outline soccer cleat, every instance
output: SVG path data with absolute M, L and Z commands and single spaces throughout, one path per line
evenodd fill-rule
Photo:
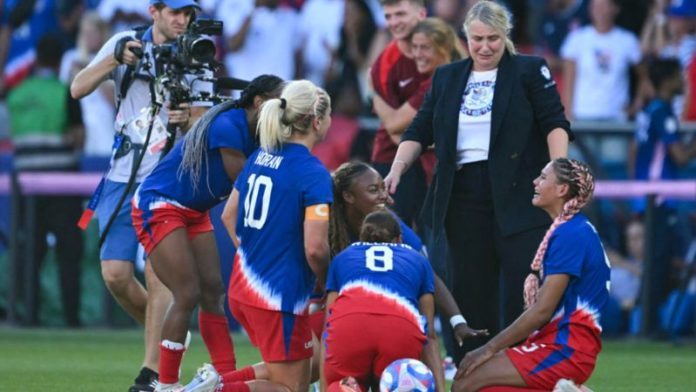
M 158 383 L 158 384 L 154 391 L 157 392 L 182 392 L 184 391 L 184 387 L 183 385 L 179 383 L 169 384 Z
M 128 392 L 154 392 L 158 382 L 158 373 L 144 366 L 140 371 L 138 377 L 134 380 L 134 384 L 129 388 Z
M 215 392 L 220 380 L 220 376 L 211 364 L 205 364 L 198 369 L 196 374 L 191 382 L 184 387 L 183 392 Z
M 556 384 L 552 392 L 592 392 L 592 390 L 587 387 L 583 385 L 576 385 L 572 380 L 566 379 L 560 379 Z

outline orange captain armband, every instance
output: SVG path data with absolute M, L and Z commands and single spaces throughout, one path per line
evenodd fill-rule
M 305 208 L 305 220 L 328 221 L 330 214 L 330 209 L 329 204 L 319 204 L 315 205 L 309 206 Z

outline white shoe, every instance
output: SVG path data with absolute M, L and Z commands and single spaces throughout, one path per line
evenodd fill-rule
M 211 364 L 205 364 L 200 368 L 198 369 L 197 373 L 189 384 L 187 384 L 183 390 L 185 392 L 214 392 L 220 381 L 220 376 Z
M 552 392 L 592 392 L 592 390 L 583 385 L 576 385 L 572 380 L 564 379 L 560 379 L 556 384 Z
M 452 357 L 449 357 L 449 356 L 444 359 L 443 363 L 444 375 L 446 380 L 450 381 L 454 380 L 454 377 L 457 371 L 457 368 L 454 363 Z
M 182 384 L 178 383 L 170 384 L 158 383 L 157 387 L 155 388 L 155 392 L 182 392 L 184 391 L 184 387 Z

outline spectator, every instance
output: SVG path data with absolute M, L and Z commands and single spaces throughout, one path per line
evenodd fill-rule
M 696 138 L 687 144 L 680 141 L 678 130 L 678 121 L 672 109 L 672 99 L 681 91 L 683 84 L 681 68 L 678 59 L 656 59 L 648 65 L 651 82 L 656 87 L 656 96 L 638 116 L 636 122 L 637 126 L 635 139 L 631 145 L 628 164 L 631 177 L 640 180 L 661 180 L 678 178 L 678 167 L 684 165 L 696 156 Z M 653 262 L 649 267 L 651 281 L 649 297 L 652 305 L 656 304 L 664 299 L 668 289 L 667 284 L 672 257 L 684 254 L 684 250 L 679 248 L 683 243 L 683 236 L 676 226 L 678 219 L 674 201 L 658 199 L 654 217 L 655 221 L 652 253 L 646 256 Z M 638 199 L 633 201 L 633 211 L 641 215 L 645 208 L 645 199 Z M 657 315 L 652 313 L 649 317 L 654 326 L 657 321 Z M 652 311 L 656 306 L 651 306 Z
M 114 102 L 114 86 L 112 81 L 104 81 L 96 91 L 80 100 L 83 119 L 85 126 L 85 139 L 84 154 L 94 156 L 109 157 L 112 149 L 114 133 L 113 126 L 115 117 Z M 69 85 L 72 81 L 75 75 L 91 61 L 109 37 L 109 26 L 93 11 L 88 11 L 81 20 L 77 47 L 69 50 L 64 54 L 61 64 L 60 77 L 63 82 Z
M 373 17 L 372 13 L 366 0 L 345 0 L 344 5 L 344 16 L 340 34 L 340 40 L 338 48 L 332 55 L 331 65 L 327 71 L 326 87 L 329 94 L 334 97 L 335 113 L 355 117 L 362 113 L 366 103 L 368 94 L 367 77 L 370 64 L 370 55 L 374 47 L 384 40 L 383 34 Z
M 607 256 L 611 263 L 611 287 L 609 300 L 602 310 L 603 332 L 611 334 L 617 334 L 625 332 L 628 320 L 629 331 L 638 331 L 638 326 L 632 321 L 637 317 L 632 317 L 635 308 L 639 301 L 643 270 L 645 230 L 644 225 L 640 220 L 633 220 L 627 224 L 625 230 L 627 257 L 610 248 L 606 248 Z
M 553 74 L 559 76 L 562 68 L 562 62 L 560 56 L 561 46 L 570 32 L 577 30 L 588 23 L 589 19 L 587 7 L 588 3 L 586 0 L 551 0 L 546 3 L 545 9 L 539 25 L 537 35 L 538 39 L 535 43 L 535 51 L 540 55 L 544 56 L 548 62 Z
M 114 33 L 125 31 L 135 27 L 147 24 L 150 20 L 150 16 L 143 4 L 143 0 L 101 0 L 98 8 L 99 16 L 111 26 Z
M 563 71 L 564 83 L 564 100 L 567 118 L 577 120 L 601 120 L 618 121 L 626 119 L 630 103 L 629 78 L 629 70 L 635 67 L 641 59 L 639 40 L 631 33 L 614 25 L 615 18 L 619 11 L 618 0 L 590 0 L 590 16 L 593 24 L 571 32 L 561 47 L 561 56 L 564 61 Z
M 344 0 L 308 0 L 304 4 L 300 13 L 300 33 L 303 44 L 299 47 L 300 67 L 298 77 L 307 79 L 322 87 L 326 85 L 327 74 L 331 63 L 332 55 L 338 48 L 341 28 L 343 24 L 345 4 Z
M 696 52 L 696 0 L 683 0 L 667 6 L 666 0 L 656 0 L 644 25 L 641 35 L 641 47 L 644 56 L 652 58 L 674 58 L 678 59 L 683 70 L 688 71 L 693 57 Z M 691 91 L 691 78 L 686 78 L 687 86 L 684 92 L 688 98 L 681 94 L 674 97 L 673 107 L 678 118 L 687 118 L 694 112 L 688 108 L 692 106 Z M 642 100 L 651 100 L 655 94 L 655 86 L 646 83 L 644 88 L 638 91 Z
M 375 95 L 379 95 L 391 108 L 397 109 L 418 92 L 422 82 L 429 79 L 429 75 L 419 73 L 411 51 L 411 33 L 417 24 L 427 16 L 423 0 L 381 0 L 388 29 L 393 38 L 371 67 L 370 78 Z M 393 195 L 394 201 L 393 210 L 410 226 L 414 226 L 417 214 L 422 204 L 427 186 L 425 172 L 420 163 L 413 166 L 409 171 L 405 172 L 399 190 Z M 396 153 L 397 147 L 396 141 L 405 130 L 405 125 L 398 127 L 388 127 L 386 119 L 381 117 L 380 112 L 376 111 L 380 121 L 380 125 L 375 136 L 371 159 L 373 167 L 383 176 L 387 174 Z
M 62 52 L 60 40 L 54 36 L 49 35 L 41 38 L 37 45 L 37 55 L 33 73 L 10 93 L 7 100 L 11 123 L 12 140 L 15 146 L 14 167 L 17 172 L 40 171 L 74 171 L 78 169 L 78 155 L 82 147 L 83 131 L 78 103 L 70 97 L 68 86 L 57 79 Z M 35 205 L 35 227 L 24 227 L 26 237 L 33 237 L 35 259 L 33 264 L 37 269 L 34 274 L 34 287 L 40 289 L 39 270 L 47 252 L 47 234 L 54 234 L 56 241 L 56 249 L 65 322 L 69 327 L 79 327 L 81 265 L 83 250 L 83 236 L 75 224 L 81 213 L 82 199 L 78 196 L 38 196 Z M 38 305 L 33 307 L 34 314 L 27 314 L 27 319 L 31 325 L 38 323 Z M 22 214 L 26 214 L 27 206 L 22 203 Z M 25 303 L 27 310 L 30 304 Z
M 6 0 L 0 4 L 1 8 L 0 15 L 0 97 L 5 89 L 9 89 L 17 85 L 30 73 L 36 56 L 35 48 L 39 39 L 47 34 L 59 32 L 58 21 L 56 14 L 55 0 Z
M 299 25 L 299 15 L 295 10 L 279 5 L 279 0 L 222 0 L 218 8 L 217 18 L 224 21 L 224 36 L 228 51 L 225 58 L 225 63 L 228 75 L 246 80 L 250 80 L 261 74 L 271 74 L 276 75 L 285 80 L 292 80 L 296 74 L 296 67 L 297 55 L 300 44 Z
M 691 62 L 696 46 L 696 0 L 683 0 L 667 5 L 667 0 L 656 0 L 643 27 L 641 35 L 641 48 L 644 56 L 657 57 L 671 57 L 679 59 L 682 68 L 686 69 Z

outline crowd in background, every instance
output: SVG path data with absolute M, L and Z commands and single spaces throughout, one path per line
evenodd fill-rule
M 696 102 L 691 91 L 696 84 L 696 65 L 692 65 L 696 50 L 696 1 L 640 0 L 503 0 L 515 16 L 513 38 L 521 52 L 544 56 L 557 83 L 569 120 L 617 121 L 636 120 L 639 132 L 641 120 L 656 113 L 650 108 L 659 91 L 650 69 L 655 59 L 675 59 L 679 67 L 679 82 L 670 103 L 675 116 L 683 121 L 696 120 Z M 378 0 L 200 0 L 202 16 L 224 21 L 224 31 L 218 42 L 219 74 L 250 80 L 261 74 L 273 74 L 287 80 L 308 79 L 325 88 L 332 98 L 334 123 L 325 142 L 314 150 L 330 170 L 353 158 L 369 160 L 369 132 L 360 132 L 365 119 L 373 116 L 368 75 L 370 65 L 390 40 Z M 51 35 L 63 54 L 56 74 L 66 87 L 112 34 L 150 21 L 145 0 L 0 0 L 0 116 L 0 150 L 9 153 L 21 147 L 21 139 L 14 129 L 12 101 L 31 80 L 32 72 L 38 62 L 36 45 L 43 36 Z M 624 231 L 609 251 L 612 267 L 615 333 L 636 329 L 635 306 L 640 303 L 641 264 L 646 256 L 642 247 L 643 224 L 639 218 L 644 207 L 631 205 Z M 97 91 L 80 101 L 81 113 L 67 110 L 75 105 L 65 96 L 64 112 L 71 128 L 80 123 L 85 131 L 72 139 L 71 150 L 85 156 L 109 157 L 114 133 L 114 85 L 105 82 Z M 683 277 L 694 259 L 693 236 L 685 223 L 689 217 L 666 205 L 665 226 L 670 229 L 662 241 L 675 246 L 663 252 L 665 269 L 659 298 L 665 299 L 672 290 L 689 281 Z M 448 22 L 465 42 L 461 27 L 464 15 L 476 0 L 430 0 L 427 14 Z M 626 169 L 627 177 L 646 179 L 680 178 L 678 164 L 673 170 L 651 171 L 639 176 L 641 138 L 637 135 L 635 153 Z M 669 153 L 671 143 L 680 143 L 684 150 L 680 164 L 688 164 L 694 144 L 673 137 L 649 136 L 663 140 Z M 78 324 L 73 313 L 67 324 Z

